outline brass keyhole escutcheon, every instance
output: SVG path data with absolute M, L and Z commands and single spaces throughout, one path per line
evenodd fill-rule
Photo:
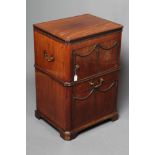
M 75 65 L 75 70 L 77 70 L 81 67 L 79 65 Z

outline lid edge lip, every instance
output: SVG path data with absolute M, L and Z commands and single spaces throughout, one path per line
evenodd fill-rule
M 69 39 L 65 38 L 67 39 L 59 38 L 65 41 L 66 42 L 74 42 L 78 40 L 83 40 L 84 39 L 93 37 L 97 35 L 102 35 L 106 34 L 117 31 L 122 31 L 123 30 L 123 26 L 120 27 L 115 29 L 107 30 L 109 31 L 105 31 L 101 32 L 103 31 L 96 33 L 85 36 L 73 39 L 67 38 Z
M 70 43 L 78 41 L 89 38 L 93 37 L 97 35 L 102 35 L 117 31 L 122 31 L 124 27 L 123 25 L 119 25 L 121 26 L 118 28 L 112 29 L 107 31 L 103 31 L 102 33 L 102 31 L 97 33 L 92 34 L 78 38 L 72 39 L 68 38 L 67 40 L 67 38 L 65 39 L 55 35 L 39 27 L 35 24 L 33 24 L 33 28 L 36 29 L 37 29 L 45 33 L 46 33 L 52 37 L 56 38 L 57 39 L 66 43 Z

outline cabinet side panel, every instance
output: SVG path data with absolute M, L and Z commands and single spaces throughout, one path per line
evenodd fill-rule
M 59 42 L 53 39 L 44 33 L 35 29 L 34 30 L 34 36 L 35 54 L 35 65 L 39 66 L 40 67 L 44 70 L 48 72 L 53 76 L 61 80 L 68 81 L 72 80 L 71 79 L 71 53 L 70 46 L 67 44 Z
M 48 118 L 49 121 L 58 127 L 66 131 L 70 129 L 70 113 L 72 113 L 68 110 L 70 110 L 70 89 L 67 88 L 58 83 L 45 74 L 40 72 L 36 70 L 36 84 L 37 106 L 37 110 L 47 118 L 44 119 Z

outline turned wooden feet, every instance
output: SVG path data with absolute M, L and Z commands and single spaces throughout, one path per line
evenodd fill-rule
M 77 134 L 76 133 L 72 133 L 68 131 L 62 132 L 64 131 L 60 131 L 60 135 L 64 140 L 69 141 L 77 137 Z
M 118 120 L 119 116 L 120 115 L 116 114 L 111 118 L 112 122 L 113 122 L 117 120 Z

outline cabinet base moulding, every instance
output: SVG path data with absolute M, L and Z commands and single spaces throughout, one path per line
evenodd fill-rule
M 53 122 L 50 120 L 44 115 L 39 112 L 40 111 L 35 110 L 35 117 L 38 119 L 42 119 L 54 127 L 60 134 L 60 135 L 64 140 L 69 141 L 75 138 L 83 131 L 91 128 L 92 127 L 101 123 L 104 123 L 104 121 L 111 120 L 113 122 L 117 120 L 118 120 L 119 116 L 117 112 L 115 112 L 100 118 L 94 121 L 93 121 L 81 126 L 81 127 L 73 129 L 74 130 L 69 131 L 65 131 Z

